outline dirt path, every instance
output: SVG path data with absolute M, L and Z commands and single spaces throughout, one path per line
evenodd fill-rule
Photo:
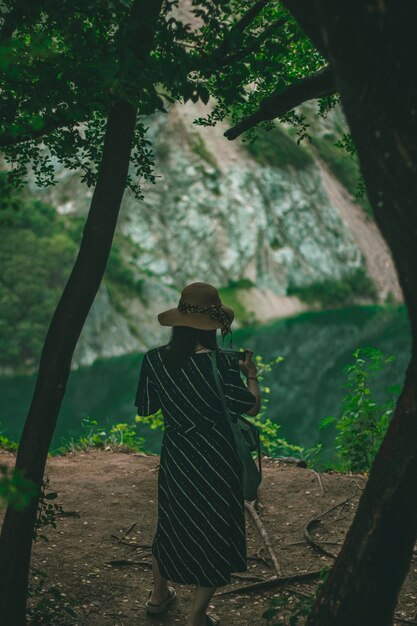
M 75 611 L 77 619 L 67 620 L 64 616 L 55 624 L 74 624 L 81 626 L 185 625 L 193 587 L 173 583 L 179 597 L 162 618 L 147 616 L 144 607 L 152 582 L 150 545 L 154 534 L 157 518 L 157 477 L 159 456 L 96 450 L 49 459 L 47 467 L 50 489 L 59 492 L 58 502 L 66 512 L 77 511 L 80 517 L 60 517 L 56 530 L 49 526 L 46 532 L 50 542 L 38 541 L 34 546 L 32 564 L 47 573 L 49 582 L 55 584 Z M 308 520 L 352 496 L 352 501 L 333 510 L 311 532 L 315 539 L 322 542 L 324 547 L 336 554 L 350 525 L 366 478 L 362 476 L 333 473 L 320 474 L 323 494 L 318 478 L 312 471 L 265 458 L 263 462 L 264 475 L 259 494 L 258 512 L 273 544 L 283 575 L 320 569 L 324 564 L 333 564 L 333 558 L 321 554 L 303 540 L 303 528 Z M 266 626 L 267 622 L 261 616 L 275 593 L 275 589 L 221 596 L 221 592 L 273 576 L 274 572 L 264 547 L 250 516 L 246 512 L 248 571 L 235 576 L 232 584 L 218 589 L 212 599 L 210 610 L 222 618 L 222 626 Z M 401 594 L 397 614 L 409 619 L 416 614 L 417 566 L 413 558 L 408 577 Z M 120 543 L 112 535 L 121 536 L 135 522 L 128 539 L 142 545 L 141 549 Z M 299 590 L 310 593 L 315 589 L 317 579 L 303 584 L 293 583 Z M 15 462 L 12 454 L 0 451 L 0 462 L 12 466 Z M 105 562 L 128 560 L 140 562 L 133 566 L 126 565 L 110 566 Z

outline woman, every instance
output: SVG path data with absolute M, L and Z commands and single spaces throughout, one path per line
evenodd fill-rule
M 231 582 L 231 572 L 247 572 L 244 500 L 240 481 L 241 464 L 234 446 L 234 441 L 215 383 L 209 351 L 218 350 L 218 367 L 229 410 L 233 414 L 258 415 L 260 404 L 260 393 L 252 351 L 248 351 L 245 361 L 234 360 L 229 353 L 220 351 L 216 339 L 216 329 L 220 327 L 223 339 L 230 329 L 234 316 L 233 310 L 222 304 L 216 288 L 207 283 L 195 282 L 183 289 L 178 307 L 159 313 L 158 318 L 160 324 L 173 327 L 170 343 L 150 350 L 143 357 L 135 404 L 139 415 L 150 415 L 162 408 L 164 424 L 158 479 L 158 523 L 152 546 L 153 589 L 146 604 L 147 613 L 160 613 L 175 599 L 176 593 L 173 587 L 168 587 L 168 580 L 184 584 L 195 585 L 194 599 L 187 626 L 214 626 L 220 623 L 217 617 L 205 614 L 215 589 Z M 242 381 L 240 370 L 247 378 L 247 387 Z

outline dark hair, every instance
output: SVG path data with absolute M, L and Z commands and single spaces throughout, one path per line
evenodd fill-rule
M 166 368 L 172 372 L 183 367 L 187 361 L 195 352 L 196 346 L 199 343 L 206 348 L 213 350 L 218 349 L 216 335 L 217 329 L 206 330 L 198 329 L 186 326 L 173 326 L 170 341 L 161 347 L 166 349 L 161 350 L 161 357 Z

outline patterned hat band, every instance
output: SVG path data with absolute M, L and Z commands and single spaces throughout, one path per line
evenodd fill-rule
M 184 300 L 180 299 L 178 306 L 178 310 L 182 312 L 192 312 L 207 313 L 215 320 L 219 322 L 221 329 L 222 338 L 229 332 L 231 332 L 230 327 L 231 322 L 228 316 L 222 307 L 222 303 L 205 306 L 186 303 Z

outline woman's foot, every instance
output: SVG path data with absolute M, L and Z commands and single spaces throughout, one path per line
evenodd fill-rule
M 205 614 L 205 616 L 198 621 L 191 621 L 188 626 L 220 626 L 220 620 L 217 616 L 212 614 L 212 615 Z
M 146 603 L 146 612 L 156 614 L 161 613 L 174 601 L 176 597 L 176 593 L 174 587 L 168 587 L 165 597 L 164 595 L 159 596 L 153 593 L 153 591 L 149 592 L 149 597 Z
M 165 590 L 157 593 L 153 590 L 149 600 L 151 604 L 156 605 L 160 604 L 165 601 L 168 597 L 169 596 L 169 592 L 168 588 Z

